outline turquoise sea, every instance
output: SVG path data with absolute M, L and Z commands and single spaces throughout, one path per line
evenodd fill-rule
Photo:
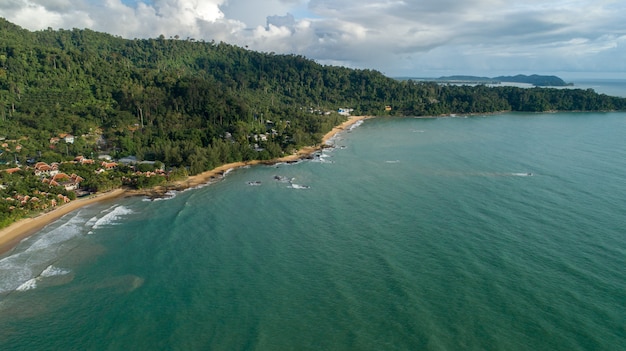
M 331 148 L 304 162 L 233 170 L 217 183 L 177 193 L 158 201 L 135 197 L 90 206 L 65 216 L 0 257 L 0 350 L 513 350 L 626 350 L 626 113 L 568 113 L 534 114 L 509 113 L 497 115 L 430 119 L 406 118 L 376 118 L 336 137 Z

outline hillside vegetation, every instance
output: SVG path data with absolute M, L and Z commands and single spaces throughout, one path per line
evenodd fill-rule
M 322 134 L 345 118 L 335 113 L 326 116 L 320 112 L 335 111 L 342 107 L 354 109 L 353 114 L 437 115 L 452 113 L 480 113 L 497 111 L 594 110 L 626 109 L 626 100 L 597 94 L 590 90 L 524 89 L 511 87 L 457 86 L 394 80 L 375 71 L 323 66 L 301 56 L 256 52 L 224 43 L 164 38 L 129 40 L 89 30 L 48 30 L 30 32 L 0 18 L 0 129 L 7 139 L 29 138 L 18 155 L 4 156 L 5 160 L 38 157 L 51 152 L 71 156 L 106 151 L 118 156 L 137 155 L 139 159 L 160 160 L 170 167 L 186 166 L 193 174 L 229 161 L 276 157 L 301 146 L 318 143 Z M 84 136 L 66 147 L 51 149 L 49 139 L 63 133 Z
M 347 118 L 336 112 L 341 108 L 352 109 L 352 114 L 434 116 L 445 114 L 485 113 L 498 111 L 593 110 L 626 110 L 626 99 L 597 94 L 592 90 L 554 89 L 522 89 L 513 87 L 461 86 L 391 79 L 376 71 L 324 66 L 302 56 L 255 52 L 225 43 L 207 42 L 186 38 L 125 39 L 89 30 L 47 30 L 31 32 L 0 18 L 0 228 L 16 220 L 74 199 L 77 194 L 107 190 L 125 185 L 140 188 L 153 186 L 201 172 L 226 163 L 256 159 L 270 159 L 288 154 L 303 146 L 318 144 L 323 134 Z M 132 155 L 137 161 L 156 162 L 125 165 L 97 160 L 97 156 L 119 158 Z
M 510 76 L 499 76 L 491 78 L 487 77 L 471 76 L 447 76 L 434 79 L 434 81 L 441 82 L 468 82 L 490 84 L 498 84 L 502 82 L 524 83 L 533 85 L 539 87 L 558 87 L 571 86 L 572 84 L 567 83 L 557 76 L 551 75 L 523 75 Z

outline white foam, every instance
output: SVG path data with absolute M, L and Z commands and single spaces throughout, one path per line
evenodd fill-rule
M 329 158 L 333 157 L 332 156 L 322 152 L 323 153 L 316 153 L 311 160 L 312 162 L 327 163 L 333 163 L 333 161 L 328 159 Z
M 86 228 L 87 227 L 93 227 L 93 226 L 96 222 L 98 218 L 96 217 L 98 216 L 95 216 L 91 218 L 85 223 Z
M 20 286 L 33 277 L 31 270 L 28 267 L 22 266 L 23 262 L 15 262 L 16 260 L 11 258 L 14 256 L 10 256 L 0 261 L 0 293 L 12 291 Z
M 96 221 L 92 228 L 97 229 L 109 225 L 114 225 L 119 220 L 121 216 L 133 213 L 131 209 L 121 205 L 115 207 L 112 211 L 108 213 Z
M 310 187 L 306 185 L 291 184 L 290 187 L 294 189 L 310 189 Z
M 44 278 L 63 275 L 70 273 L 70 271 L 62 269 L 63 268 L 54 267 L 53 265 L 49 265 L 40 275 L 40 277 L 44 277 Z
M 72 240 L 84 234 L 87 230 L 86 224 L 97 225 L 97 217 L 91 217 L 89 221 L 82 211 L 64 216 L 60 225 L 54 223 L 37 234 L 21 242 L 16 248 L 12 254 L 0 260 L 0 293 L 8 292 L 16 290 L 23 291 L 37 288 L 37 278 L 46 277 L 70 273 L 65 270 L 52 266 L 50 262 L 55 262 L 62 256 L 74 248 L 76 244 Z M 112 210 L 107 216 L 116 211 Z
M 394 164 L 396 163 L 400 163 L 400 161 L 398 160 L 388 160 L 384 162 L 387 163 Z
M 178 191 L 170 190 L 166 192 L 162 196 L 151 198 L 146 198 L 141 201 L 163 201 L 172 199 L 176 197 Z
M 356 122 L 349 127 L 348 130 L 351 131 L 356 128 L 363 124 L 363 120 L 360 120 Z
M 85 219 L 79 211 L 74 217 L 57 228 L 37 238 L 35 242 L 25 251 L 30 252 L 42 250 L 69 240 L 81 234 L 83 226 L 85 222 Z
M 66 222 L 59 226 L 48 231 L 34 236 L 22 242 L 16 249 L 14 253 L 0 260 L 0 293 L 17 290 L 23 291 L 36 288 L 36 283 L 35 279 L 50 266 L 50 262 L 54 262 L 60 256 L 72 248 L 67 243 L 84 232 L 84 227 L 85 217 L 78 212 Z M 45 274 L 59 273 L 51 268 Z
M 37 286 L 37 279 L 35 278 L 33 278 L 25 282 L 15 289 L 17 291 L 25 291 L 35 289 Z
M 282 182 L 284 183 L 292 181 L 294 179 L 287 178 L 289 177 L 281 176 L 276 175 L 275 177 L 274 175 L 274 180 L 278 182 Z
M 40 279 L 45 278 L 63 275 L 70 273 L 69 271 L 49 265 L 45 270 L 41 272 L 39 276 L 31 278 L 27 280 L 18 286 L 14 291 L 25 291 L 32 290 L 37 288 L 37 283 Z

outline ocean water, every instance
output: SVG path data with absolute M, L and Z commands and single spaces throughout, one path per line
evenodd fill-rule
M 83 208 L 60 219 L 0 257 L 0 350 L 541 350 L 626 350 L 626 162 L 626 113 L 511 114 L 431 119 L 405 118 L 376 118 L 336 137 L 331 148 L 304 162 L 235 169 L 219 182 L 154 201 L 137 196 Z
M 598 93 L 605 94 L 611 96 L 626 97 L 626 79 L 591 79 L 578 79 L 573 81 L 574 86 L 571 88 L 592 89 Z

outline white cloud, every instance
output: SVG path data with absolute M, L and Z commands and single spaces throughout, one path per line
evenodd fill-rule
M 529 0 L 519 3 L 502 0 L 269 0 L 135 0 L 36 0 L 3 0 L 0 4 L 0 15 L 28 29 L 61 28 L 89 28 L 129 38 L 140 37 L 175 36 L 228 42 L 267 52 L 302 54 L 322 62 L 377 69 L 391 75 L 427 75 L 432 72 L 449 71 L 469 74 L 494 71 L 527 72 L 543 72 L 576 70 L 624 72 L 626 25 L 621 17 L 626 11 L 626 2 L 619 0 Z

